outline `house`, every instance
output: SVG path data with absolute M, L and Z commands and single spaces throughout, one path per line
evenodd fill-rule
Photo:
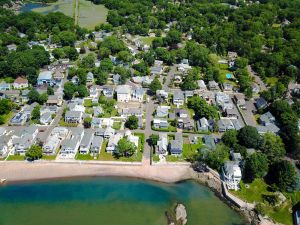
M 94 80 L 94 74 L 92 72 L 88 72 L 87 76 L 87 80 L 85 81 L 89 84 L 92 84 Z
M 157 90 L 156 92 L 156 96 L 159 102 L 163 102 L 168 100 L 168 93 L 164 90 Z
M 163 72 L 163 67 L 161 66 L 154 66 L 150 67 L 150 74 L 153 75 L 161 75 Z
M 241 109 L 246 109 L 246 103 L 244 95 L 239 94 L 235 94 L 234 97 L 234 101 L 238 107 L 243 108 Z
M 25 128 L 24 130 L 20 130 L 19 132 L 14 134 L 12 142 L 13 143 L 14 151 L 17 154 L 21 154 L 21 155 L 25 154 L 28 149 L 35 143 L 38 132 L 38 130 L 37 126 L 33 125 L 29 125 L 31 126 Z
M 48 99 L 46 103 L 47 106 L 61 106 L 63 102 L 62 96 L 56 95 L 50 95 L 49 94 Z
M 106 152 L 111 153 L 111 154 L 115 152 L 116 151 L 116 147 L 119 141 L 123 138 L 123 134 L 119 133 L 116 134 L 110 137 L 106 148 Z
M 222 168 L 222 176 L 225 183 L 228 189 L 233 190 L 239 190 L 239 184 L 241 180 L 242 176 L 241 170 L 239 166 L 236 162 L 228 161 L 229 162 L 225 162 L 224 166 Z
M 28 85 L 28 80 L 25 78 L 21 77 L 17 77 L 14 82 L 13 85 L 14 89 L 21 89 L 28 88 L 29 84 Z
M 37 84 L 40 85 L 44 85 L 46 84 L 52 86 L 54 83 L 52 79 L 52 72 L 50 71 L 41 71 L 39 74 L 37 81 Z
M 240 153 L 232 152 L 231 151 L 231 155 L 232 161 L 233 161 L 239 164 L 240 165 L 243 160 L 243 159 Z
M 233 123 L 235 130 L 239 130 L 243 127 L 240 123 L 238 119 L 236 119 L 232 118 L 231 121 Z
M 95 136 L 101 136 L 105 138 L 109 138 L 115 135 L 115 129 L 114 129 L 110 127 L 105 128 L 107 129 L 100 128 L 96 129 L 95 132 Z
M 189 114 L 187 110 L 185 109 L 178 109 L 176 110 L 175 110 L 178 117 L 181 118 L 188 118 L 189 116 Z
M 114 92 L 113 88 L 106 86 L 105 88 L 104 86 L 102 92 L 105 97 L 109 98 L 113 98 L 114 94 Z
M 261 97 L 257 99 L 255 103 L 255 105 L 258 110 L 266 108 L 268 104 L 266 100 L 262 97 Z
M 235 129 L 234 125 L 231 120 L 226 118 L 226 120 L 224 117 L 222 120 L 221 118 L 218 122 L 219 130 L 219 132 L 224 132 L 231 129 Z
M 29 100 L 28 95 L 30 91 L 31 90 L 22 90 L 21 92 L 20 99 L 21 97 L 21 102 L 24 103 L 25 103 Z
M 143 102 L 144 100 L 144 94 L 145 92 L 143 88 L 137 88 L 133 90 L 132 95 L 132 101 L 134 101 Z
M 98 154 L 100 153 L 103 142 L 103 137 L 98 136 L 94 136 L 90 147 L 90 154 L 93 155 Z
M 18 113 L 11 118 L 10 123 L 10 125 L 15 126 L 22 126 L 29 120 L 30 116 L 30 115 L 27 114 L 22 112 L 20 112 Z
M 194 121 L 190 118 L 179 118 L 178 121 L 178 128 L 186 130 L 194 130 Z
M 170 107 L 168 106 L 158 106 L 156 110 L 156 117 L 162 117 L 160 118 L 165 117 L 169 116 L 168 115 L 168 112 Z
M 168 123 L 167 119 L 156 119 L 156 118 L 153 120 L 153 124 L 154 128 L 165 128 L 165 129 L 169 127 L 169 123 Z
M 276 120 L 274 116 L 269 112 L 269 111 L 261 115 L 259 120 L 260 124 L 264 125 L 262 126 L 267 126 L 271 124 L 275 124 Z
M 178 107 L 184 104 L 184 95 L 182 91 L 176 91 L 175 93 L 174 91 L 173 100 L 173 104 L 177 106 Z
M 8 45 L 6 46 L 9 52 L 10 51 L 16 51 L 17 49 L 17 45 L 13 44 Z
M 157 142 L 157 149 L 156 154 L 163 155 L 167 155 L 168 151 L 168 138 L 167 133 L 159 133 L 159 140 Z
M 80 146 L 79 153 L 82 154 L 88 154 L 90 149 L 91 144 L 94 136 L 94 132 L 93 132 L 90 130 L 86 130 L 84 133 L 84 135 L 81 141 Z
M 208 85 L 209 90 L 214 91 L 219 91 L 220 89 L 218 83 L 213 80 L 214 81 L 210 81 L 209 80 Z
M 188 64 L 185 64 L 181 63 L 177 65 L 179 66 L 177 67 L 178 71 L 179 71 L 184 74 L 189 73 L 187 72 L 193 68 Z
M 132 90 L 130 86 L 128 85 L 120 85 L 116 88 L 117 96 L 117 101 L 120 102 L 129 102 L 131 99 Z
M 2 135 L 0 135 L 0 157 L 2 158 L 6 156 L 7 156 L 7 155 L 13 146 L 12 139 L 10 135 L 5 135 L 2 131 Z
M 64 73 L 58 69 L 54 71 L 56 72 L 53 74 L 53 79 L 58 82 L 59 82 L 64 79 Z
M 256 128 L 259 134 L 264 134 L 268 132 L 276 134 L 278 134 L 280 130 L 279 127 L 272 123 L 269 124 L 265 126 L 259 126 L 261 125 L 256 126 Z
M 234 109 L 226 109 L 225 112 L 227 118 L 231 118 L 238 119 L 239 117 L 239 111 L 238 113 L 237 109 L 233 108 Z
M 180 155 L 182 154 L 183 146 L 183 141 L 182 134 L 180 133 L 175 133 L 175 139 L 170 141 L 169 148 L 170 154 L 173 155 Z
M 210 127 L 208 120 L 204 117 L 202 118 L 200 118 L 197 122 L 198 131 L 207 132 L 209 131 Z
M 139 143 L 139 138 L 138 136 L 134 136 L 130 130 L 126 130 L 125 135 L 126 136 L 128 141 L 132 142 L 137 148 Z
M 204 135 L 202 139 L 204 144 L 206 147 L 207 148 L 213 150 L 217 147 L 216 146 L 215 140 L 212 136 L 208 135 Z
M 260 91 L 259 85 L 255 83 L 252 83 L 251 88 L 252 88 L 252 92 L 256 94 L 258 94 Z
M 143 115 L 143 110 L 140 108 L 124 108 L 120 110 L 120 113 L 122 117 L 126 117 L 126 118 L 133 115 L 138 117 L 142 117 Z
M 48 106 L 44 105 L 40 110 L 41 114 L 48 112 L 50 112 L 52 114 L 56 114 L 58 111 L 58 107 L 56 106 Z
M 42 114 L 41 113 L 40 122 L 42 125 L 49 125 L 52 121 L 52 114 L 51 112 L 47 112 Z
M 225 93 L 221 92 L 217 92 L 215 95 L 216 104 L 224 111 L 227 109 L 233 109 L 233 105 L 229 95 Z
M 94 98 L 98 100 L 100 93 L 99 94 L 99 89 L 95 86 L 91 86 L 89 89 L 89 96 L 94 99 Z
M 198 80 L 197 82 L 198 86 L 201 91 L 207 90 L 207 88 L 205 82 L 202 80 Z
M 71 131 L 64 127 L 57 127 L 53 128 L 53 129 L 51 133 L 51 135 L 57 135 L 59 139 L 63 140 L 64 139 L 68 138 L 71 134 Z
M 223 91 L 225 91 L 229 92 L 233 91 L 233 85 L 230 83 L 223 83 L 222 87 L 223 85 Z
M 113 78 L 112 76 L 113 82 L 115 85 L 119 85 L 120 84 L 120 80 L 121 76 L 118 74 L 113 74 Z
M 104 111 L 102 107 L 100 106 L 94 106 L 93 109 L 93 115 L 97 117 L 104 113 Z
M 65 157 L 67 156 L 71 158 L 74 158 L 77 152 L 82 139 L 84 135 L 84 129 L 82 128 L 76 128 L 78 129 L 74 129 L 71 136 L 71 139 L 66 139 L 62 142 L 61 147 L 60 155 L 64 156 Z
M 67 111 L 65 115 L 65 122 L 69 123 L 73 123 L 77 124 L 82 122 L 83 117 L 83 113 L 80 111 Z
M 79 104 L 74 102 L 73 104 L 72 102 L 67 105 L 67 106 L 70 111 L 78 111 L 83 113 L 85 112 L 85 108 L 82 104 L 81 106 L 79 102 Z
M 188 98 L 190 98 L 194 96 L 194 92 L 192 91 L 184 91 L 184 94 L 186 102 L 187 102 Z
M 55 155 L 58 148 L 59 148 L 61 142 L 61 138 L 60 140 L 59 135 L 55 134 L 54 135 L 50 135 L 47 139 L 45 143 L 44 142 L 42 149 L 43 147 L 43 153 L 49 155 Z
M 0 91 L 4 91 L 12 89 L 11 88 L 11 84 L 7 83 L 3 81 L 3 82 L 0 83 Z
M 72 77 L 71 81 L 74 85 L 78 85 L 79 83 L 79 77 L 75 75 L 75 76 Z

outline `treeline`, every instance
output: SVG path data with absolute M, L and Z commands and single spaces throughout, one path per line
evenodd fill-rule
M 103 4 L 110 9 L 108 14 L 107 21 L 115 27 L 121 26 L 125 32 L 142 35 L 147 35 L 150 29 L 162 31 L 169 22 L 177 21 L 172 27 L 182 33 L 190 33 L 194 39 L 201 44 L 205 44 L 211 51 L 222 55 L 226 55 L 228 51 L 236 51 L 239 55 L 247 58 L 255 70 L 262 78 L 274 76 L 280 77 L 284 76 L 300 80 L 299 64 L 300 60 L 300 55 L 296 53 L 300 51 L 300 34 L 299 30 L 300 16 L 300 1 L 295 1 L 283 0 L 279 1 L 273 0 L 261 0 L 259 3 L 247 4 L 241 2 L 237 4 L 232 1 L 226 1 L 223 3 L 220 1 L 182 1 L 186 3 L 176 4 L 171 1 L 144 0 L 140 1 L 134 0 L 96 0 L 93 2 Z M 228 3 L 236 5 L 229 5 Z

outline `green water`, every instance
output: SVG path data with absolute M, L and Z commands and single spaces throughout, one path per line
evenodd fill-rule
M 111 178 L 89 178 L 87 179 L 81 179 L 58 181 L 37 182 L 33 183 L 17 184 L 0 187 L 0 225 L 166 225 L 166 219 L 163 213 L 170 208 L 177 202 L 183 203 L 187 208 L 189 225 L 228 225 L 242 223 L 241 217 L 220 200 L 208 189 L 192 181 L 188 181 L 177 184 L 165 184 L 133 179 Z

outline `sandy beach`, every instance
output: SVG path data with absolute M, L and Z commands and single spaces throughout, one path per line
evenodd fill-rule
M 36 162 L 32 163 L 28 162 L 5 161 L 0 163 L 0 179 L 6 179 L 8 183 L 12 182 L 29 181 L 47 179 L 49 179 L 79 177 L 98 176 L 114 176 L 138 178 L 151 180 L 170 183 L 192 178 L 192 169 L 187 165 L 160 165 L 156 166 L 136 165 L 108 165 L 84 163 L 75 163 L 41 162 Z

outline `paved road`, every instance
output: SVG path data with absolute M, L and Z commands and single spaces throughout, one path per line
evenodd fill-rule
M 254 77 L 254 81 L 257 85 L 258 83 L 258 85 L 260 89 L 260 91 L 264 91 L 268 89 L 267 88 L 265 84 L 259 76 L 255 73 L 250 65 L 247 66 L 248 72 L 250 75 L 250 76 Z

